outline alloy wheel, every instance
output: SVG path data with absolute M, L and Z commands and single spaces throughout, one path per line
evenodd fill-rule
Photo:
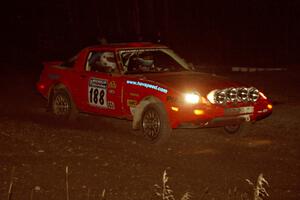
M 159 115 L 154 109 L 149 109 L 144 113 L 142 125 L 143 131 L 148 138 L 152 140 L 154 140 L 159 136 L 161 125 L 161 123 Z

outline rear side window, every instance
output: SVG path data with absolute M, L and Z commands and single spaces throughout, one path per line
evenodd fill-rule
M 109 51 L 94 51 L 89 53 L 86 65 L 86 71 L 98 72 L 111 73 L 117 72 L 117 66 L 114 53 Z

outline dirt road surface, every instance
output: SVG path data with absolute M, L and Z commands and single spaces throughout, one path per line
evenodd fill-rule
M 300 128 L 299 121 L 300 117 L 299 84 L 296 74 L 289 72 L 234 74 L 227 74 L 235 79 L 252 84 L 264 90 L 274 103 L 274 112 L 270 117 L 246 128 L 247 135 L 226 135 L 221 128 L 201 129 L 180 129 L 174 130 L 170 141 L 162 146 L 154 146 L 146 142 L 143 137 L 135 134 L 131 129 L 131 122 L 122 120 L 81 114 L 75 122 L 63 123 L 56 120 L 45 109 L 46 101 L 35 91 L 35 84 L 39 75 L 39 70 L 29 70 L 23 67 L 11 68 L 2 63 L 2 72 L 0 86 L 0 199 L 7 199 L 10 182 L 13 179 L 12 200 L 22 199 L 39 200 L 51 199 L 60 200 L 66 199 L 66 166 L 68 166 L 69 200 L 92 200 L 100 199 L 103 194 L 107 200 L 162 199 L 155 195 L 155 184 L 162 185 L 162 175 L 165 169 L 169 178 L 168 184 L 174 192 L 174 196 L 178 199 L 186 192 L 190 192 L 193 199 L 234 199 L 234 190 L 239 200 L 246 192 L 252 200 L 252 187 L 245 181 L 248 179 L 255 183 L 260 172 L 270 184 L 266 188 L 272 200 L 300 199 L 300 163 L 299 140 Z

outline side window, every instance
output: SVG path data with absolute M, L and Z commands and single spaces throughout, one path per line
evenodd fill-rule
M 132 52 L 126 52 L 121 55 L 122 56 L 122 60 L 125 67 L 125 73 L 134 73 L 153 72 L 154 70 L 154 60 L 153 53 L 149 51 L 134 51 Z
M 185 70 L 175 59 L 165 53 L 160 51 L 156 51 L 155 54 L 155 63 L 157 71 L 161 71 L 165 72 L 170 71 L 181 71 Z
M 101 52 L 101 51 L 90 52 L 88 58 L 86 66 L 86 71 L 103 72 L 108 73 L 112 73 L 117 72 L 117 67 L 114 53 L 113 52 L 105 51 Z
M 129 74 L 148 73 L 155 73 L 177 71 L 181 71 L 185 70 L 176 60 L 169 55 L 161 51 L 157 50 L 142 50 L 138 51 L 127 51 L 121 54 L 122 62 L 124 66 L 125 73 Z

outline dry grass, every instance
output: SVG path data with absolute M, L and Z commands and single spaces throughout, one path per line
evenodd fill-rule
M 264 200 L 264 198 L 269 197 L 269 195 L 264 185 L 270 186 L 268 182 L 263 176 L 263 174 L 260 174 L 257 179 L 255 184 L 247 178 L 246 180 L 253 190 L 252 196 L 245 192 L 239 194 L 236 186 L 233 190 L 229 189 L 227 196 L 223 199 L 232 200 Z M 155 194 L 162 200 L 176 200 L 174 193 L 168 183 L 169 178 L 167 174 L 166 170 L 164 170 L 162 178 L 162 184 L 161 186 L 157 184 L 154 185 L 155 189 Z M 10 185 L 7 195 L 7 200 L 12 200 L 13 190 L 12 191 L 15 168 L 13 167 L 11 176 Z M 69 180 L 68 182 L 69 170 L 67 165 L 66 168 L 66 177 L 65 181 L 66 191 L 66 200 L 70 200 L 69 187 Z M 193 198 L 190 192 L 185 192 L 179 200 L 189 200 Z M 206 188 L 200 197 L 200 200 L 205 199 L 206 195 L 208 192 L 208 188 Z M 101 195 L 100 200 L 106 200 L 106 191 L 104 188 Z M 33 189 L 30 196 L 30 200 L 34 200 Z M 88 191 L 87 200 L 91 199 Z
M 223 199 L 234 200 L 264 200 L 265 197 L 269 197 L 269 195 L 266 190 L 265 185 L 269 186 L 269 184 L 267 180 L 263 177 L 263 174 L 260 174 L 257 179 L 256 184 L 254 184 L 248 179 L 245 180 L 253 187 L 253 195 L 251 199 L 251 194 L 249 197 L 249 194 L 245 192 L 241 193 L 238 192 L 237 188 L 236 186 L 233 190 L 229 190 L 226 198 Z M 166 170 L 163 173 L 162 182 L 162 186 L 160 186 L 156 184 L 154 185 L 156 190 L 155 194 L 163 200 L 176 200 L 175 195 L 174 197 L 173 191 L 168 184 L 168 178 Z M 186 192 L 180 199 L 181 200 L 188 200 L 192 198 L 190 192 Z M 200 198 L 200 200 L 205 199 L 205 197 L 208 192 L 208 188 L 206 188 L 203 192 Z
M 263 174 L 260 174 L 257 179 L 257 181 L 256 186 L 254 183 L 247 179 L 246 180 L 253 188 L 253 200 L 263 200 L 264 197 L 269 197 L 269 195 L 266 190 L 265 185 L 269 186 L 269 184 L 265 178 L 264 179 Z
M 176 200 L 176 199 L 173 194 L 173 191 L 168 184 L 168 178 L 166 170 L 165 170 L 163 174 L 162 181 L 162 186 L 160 186 L 156 184 L 154 185 L 156 190 L 155 192 L 157 196 L 161 198 L 163 200 Z M 187 200 L 191 199 L 191 194 L 189 192 L 185 192 L 187 193 L 184 193 L 180 200 Z

